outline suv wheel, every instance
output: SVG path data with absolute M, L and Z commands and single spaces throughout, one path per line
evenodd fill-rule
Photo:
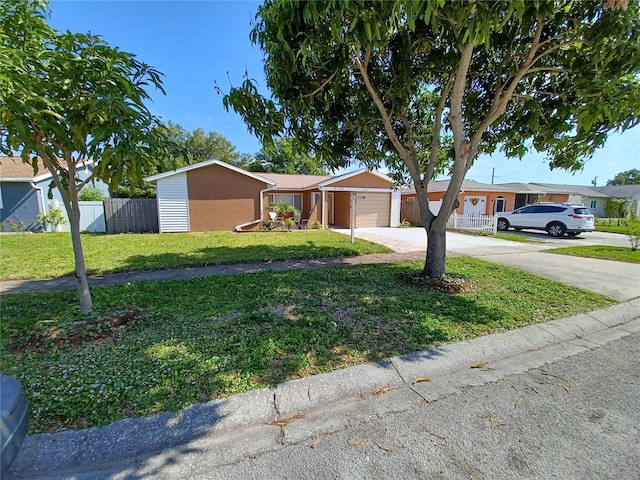
M 502 218 L 499 218 L 497 224 L 497 229 L 501 231 L 504 231 L 509 229 L 509 223 L 506 219 Z
M 550 236 L 555 237 L 560 237 L 564 235 L 566 231 L 566 226 L 563 224 L 559 222 L 553 222 L 547 225 L 547 231 Z

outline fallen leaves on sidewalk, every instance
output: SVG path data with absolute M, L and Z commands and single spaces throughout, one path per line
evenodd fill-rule
M 325 433 L 316 439 L 310 446 L 310 448 L 317 448 L 322 442 L 325 438 L 331 435 L 331 433 Z
M 292 422 L 293 421 L 300 419 L 305 417 L 305 414 L 299 412 L 287 418 L 277 420 L 270 422 L 265 423 L 268 425 L 283 427 Z
M 417 383 L 427 382 L 431 382 L 432 381 L 431 378 L 425 377 L 417 377 L 412 381 L 411 385 L 415 385 Z
M 373 442 L 378 448 L 384 451 L 388 452 L 392 452 L 393 450 L 386 447 L 382 445 L 377 442 Z
M 494 370 L 494 368 L 490 367 L 483 363 L 479 363 L 477 364 L 472 365 L 468 368 L 473 369 L 479 369 L 485 371 L 489 371 Z

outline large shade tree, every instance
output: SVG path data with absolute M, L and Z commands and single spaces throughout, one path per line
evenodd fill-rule
M 615 175 L 613 179 L 607 181 L 607 185 L 640 185 L 640 169 L 631 169 L 626 171 L 621 172 Z
M 290 174 L 326 175 L 326 171 L 323 167 L 320 159 L 314 156 L 308 152 L 300 151 L 294 139 L 285 137 L 266 144 L 255 156 L 254 161 L 247 166 L 248 171 Z
M 52 175 L 69 216 L 81 310 L 88 313 L 92 307 L 79 228 L 80 215 L 78 197 L 80 189 L 96 179 L 117 185 L 125 172 L 134 180 L 139 180 L 146 164 L 153 163 L 158 151 L 164 144 L 156 119 L 144 104 L 149 99 L 148 88 L 162 88 L 159 72 L 136 59 L 134 55 L 112 48 L 95 35 L 54 31 L 46 22 L 48 4 L 39 0 L 3 0 L 0 4 L 0 149 L 7 154 L 19 153 L 24 162 L 32 163 L 36 174 L 39 157 Z M 95 163 L 90 176 L 82 181 L 76 177 L 77 168 L 88 159 Z
M 267 141 L 275 135 L 289 134 L 316 152 L 330 167 L 341 167 L 355 160 L 371 167 L 387 164 L 398 176 L 410 179 L 417 191 L 421 219 L 428 237 L 424 275 L 438 278 L 445 274 L 446 222 L 453 209 L 465 175 L 479 153 L 490 153 L 499 148 L 509 157 L 518 157 L 533 148 L 548 155 L 550 167 L 576 171 L 606 139 L 609 132 L 634 127 L 640 116 L 640 47 L 640 14 L 637 0 L 581 1 L 396 1 L 306 2 L 268 1 L 259 8 L 251 38 L 263 50 L 269 95 L 263 96 L 249 76 L 240 86 L 231 89 L 224 98 L 225 105 L 239 113 L 252 131 Z M 440 168 L 452 176 L 438 215 L 429 210 L 427 195 L 429 182 Z M 450 135 L 451 143 L 440 141 Z

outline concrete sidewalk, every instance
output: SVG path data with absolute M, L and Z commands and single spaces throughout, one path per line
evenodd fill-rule
M 89 286 L 102 286 L 135 281 L 148 281 L 181 280 L 212 275 L 226 275 L 246 273 L 253 273 L 261 271 L 279 271 L 295 269 L 314 269 L 334 266 L 368 264 L 390 263 L 406 260 L 424 259 L 425 252 L 414 251 L 412 252 L 402 252 L 364 255 L 352 257 L 336 257 L 241 264 L 230 264 L 202 267 L 120 273 L 96 275 L 89 276 Z M 6 281 L 0 282 L 0 294 L 5 294 L 29 291 L 48 291 L 75 288 L 77 284 L 74 277 L 63 277 L 55 279 Z
M 62 478 L 223 478 L 210 475 L 215 469 L 254 459 L 270 452 L 282 451 L 277 462 L 281 465 L 288 455 L 282 449 L 292 445 L 309 444 L 312 448 L 327 436 L 358 425 L 366 425 L 391 413 L 407 412 L 408 421 L 413 418 L 412 411 L 448 398 L 470 388 L 484 385 L 570 357 L 594 350 L 640 331 L 640 300 L 633 300 L 602 310 L 492 335 L 373 363 L 283 383 L 272 389 L 264 389 L 192 406 L 178 413 L 165 413 L 143 418 L 118 421 L 106 427 L 31 436 L 27 438 L 7 478 L 53 479 Z M 316 456 L 314 471 L 323 472 L 322 458 Z M 310 478 L 301 472 L 297 478 Z M 431 436 L 424 433 L 426 442 Z M 343 455 L 350 455 L 348 447 Z

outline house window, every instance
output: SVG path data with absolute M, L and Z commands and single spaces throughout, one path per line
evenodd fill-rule
M 590 203 L 590 208 L 596 208 L 597 206 L 597 201 L 593 200 Z
M 302 194 L 268 194 L 268 200 L 269 204 L 275 203 L 279 203 L 283 202 L 293 206 L 300 211 L 302 211 Z
M 311 198 L 311 209 L 312 211 L 320 200 L 321 196 L 321 193 L 319 192 L 313 192 Z

